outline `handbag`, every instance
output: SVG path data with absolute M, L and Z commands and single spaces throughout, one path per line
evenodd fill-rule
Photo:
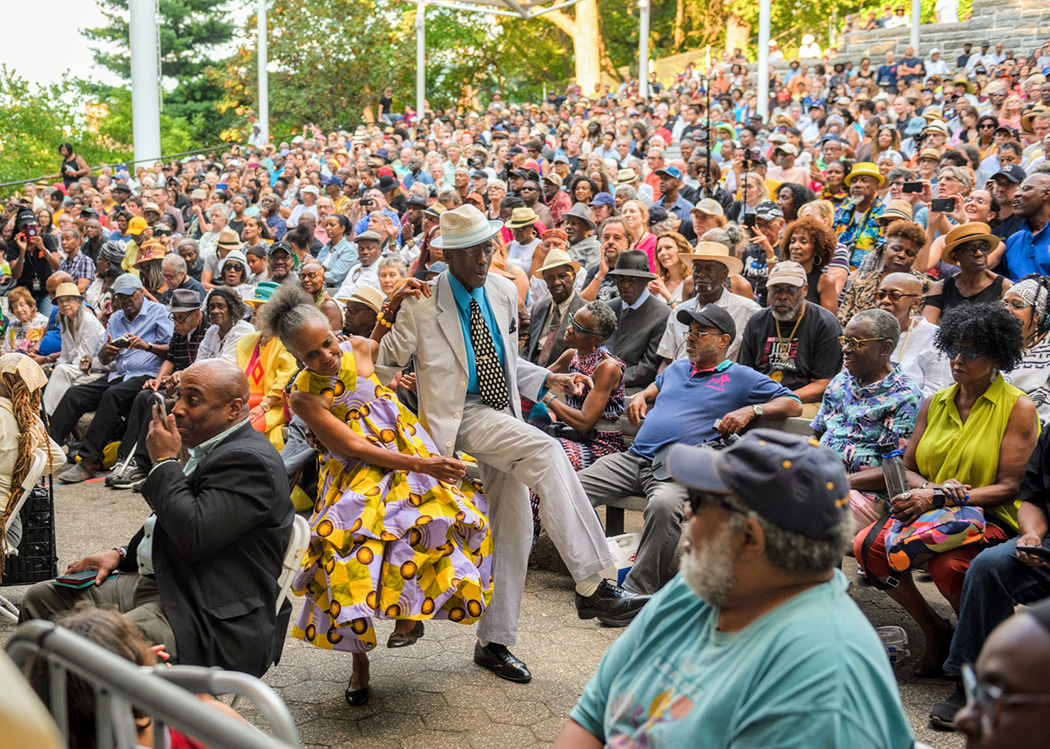
M 926 512 L 907 525 L 895 520 L 891 524 L 885 536 L 885 544 L 889 564 L 895 571 L 904 572 L 915 568 L 935 555 L 984 540 L 986 522 L 982 508 L 969 506 L 954 506 L 935 509 Z

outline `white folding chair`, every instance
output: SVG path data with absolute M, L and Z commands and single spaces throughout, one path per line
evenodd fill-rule
M 20 511 L 47 468 L 48 454 L 40 451 L 35 456 L 23 485 L 23 492 L 13 511 L 6 521 L 2 531 L 5 535 L 18 516 Z M 19 616 L 19 609 L 8 599 L 0 593 L 0 614 L 16 623 Z M 17 548 L 7 550 L 7 556 L 14 556 L 18 554 Z
M 276 603 L 276 612 L 279 616 L 283 604 L 288 597 L 295 576 L 306 553 L 310 540 L 310 528 L 306 519 L 297 514 L 294 518 L 291 535 L 282 564 L 282 572 L 279 581 L 279 591 Z M 231 702 L 231 707 L 236 708 L 241 696 L 237 694 Z
M 276 603 L 276 612 L 279 613 L 284 602 L 288 597 L 294 577 L 306 553 L 310 539 L 310 528 L 308 523 L 301 515 L 296 515 L 294 519 L 291 537 L 282 564 L 282 569 L 279 592 Z

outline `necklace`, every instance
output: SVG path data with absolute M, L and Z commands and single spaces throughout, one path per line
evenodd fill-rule
M 806 307 L 804 302 L 802 310 L 789 335 L 785 339 L 782 335 L 780 325 L 780 321 L 775 319 L 776 331 L 776 340 L 778 349 L 779 367 L 785 367 L 790 357 L 790 344 L 794 337 L 803 319 Z M 782 369 L 778 369 L 769 373 L 769 377 L 775 381 L 780 382 L 783 378 L 783 373 Z
M 917 318 L 912 318 L 908 328 L 900 354 L 897 358 L 899 365 L 903 358 L 908 346 L 912 332 L 917 322 Z

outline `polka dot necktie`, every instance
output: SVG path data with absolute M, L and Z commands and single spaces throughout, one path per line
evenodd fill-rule
M 476 374 L 482 402 L 497 410 L 502 410 L 510 404 L 504 372 L 496 351 L 491 332 L 482 315 L 479 304 L 475 299 L 471 299 L 469 324 L 471 341 L 474 349 Z

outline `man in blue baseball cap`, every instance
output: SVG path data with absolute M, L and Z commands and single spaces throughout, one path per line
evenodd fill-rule
M 677 309 L 677 320 L 688 328 L 685 344 L 687 358 L 672 362 L 650 385 L 632 398 L 626 412 L 633 426 L 641 425 L 629 450 L 604 456 L 577 474 L 584 490 L 594 507 L 622 497 L 642 494 L 647 498 L 642 536 L 633 567 L 624 580 L 624 587 L 636 593 L 653 594 L 673 576 L 673 561 L 681 535 L 685 489 L 670 479 L 666 464 L 667 452 L 674 443 L 698 445 L 739 433 L 754 421 L 802 415 L 802 406 L 791 391 L 754 370 L 728 360 L 727 352 L 738 331 L 731 314 L 715 304 Z M 632 616 L 617 619 L 599 618 L 607 626 L 627 626 Z
M 722 452 L 679 444 L 670 449 L 667 466 L 687 497 L 689 521 L 680 574 L 646 605 L 629 629 L 610 648 L 571 714 L 557 746 L 764 746 L 905 748 L 913 746 L 913 734 L 902 708 L 894 676 L 877 633 L 847 593 L 848 580 L 836 567 L 850 544 L 853 522 L 848 510 L 849 486 L 839 456 L 813 439 L 760 428 Z
M 616 206 L 615 199 L 612 194 L 605 192 L 600 192 L 589 202 L 592 219 L 598 227 L 608 218 L 616 212 Z
M 686 236 L 686 240 L 695 239 L 692 235 L 692 222 L 689 213 L 695 205 L 679 195 L 679 191 L 682 183 L 682 171 L 673 165 L 656 170 L 659 181 L 661 198 L 654 203 L 666 208 L 668 212 L 675 215 L 682 223 L 679 232 Z

